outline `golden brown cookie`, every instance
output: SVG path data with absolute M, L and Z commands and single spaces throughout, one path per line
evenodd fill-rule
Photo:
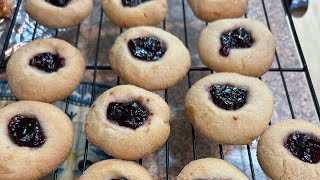
M 259 140 L 257 151 L 258 161 L 264 172 L 273 180 L 288 179 L 296 180 L 301 179 L 320 179 L 320 128 L 318 125 L 308 122 L 305 120 L 284 120 L 271 126 L 265 131 Z
M 120 27 L 127 28 L 131 27 L 147 25 L 151 26 L 156 25 L 160 23 L 164 20 L 167 13 L 167 0 L 145 0 L 141 1 L 131 0 L 102 0 L 102 4 L 104 12 L 111 22 L 116 25 Z
M 201 33 L 198 45 L 198 49 L 201 60 L 210 69 L 217 72 L 234 72 L 245 75 L 256 77 L 261 76 L 267 72 L 271 66 L 275 56 L 275 40 L 272 34 L 264 24 L 256 20 L 244 19 L 226 19 L 224 20 L 220 20 L 209 24 Z
M 185 109 L 189 118 L 196 130 L 213 142 L 221 144 L 248 144 L 253 140 L 263 133 L 271 119 L 273 111 L 273 96 L 267 85 L 257 78 L 249 77 L 233 73 L 216 73 L 203 78 L 195 83 L 188 92 L 185 99 Z
M 110 51 L 109 55 L 109 59 L 112 69 L 122 78 L 129 83 L 152 91 L 165 89 L 174 85 L 186 75 L 191 65 L 191 61 L 189 52 L 182 42 L 178 38 L 167 32 L 161 29 L 152 27 L 141 26 L 129 29 L 129 30 L 119 36 Z
M 79 86 L 80 82 L 83 78 L 85 70 L 85 62 L 79 50 L 63 40 L 53 39 L 39 39 L 28 44 L 22 47 L 15 52 L 10 59 L 7 66 L 7 75 L 10 88 L 15 96 L 20 100 L 31 100 L 51 103 L 65 98 L 68 96 Z
M 188 2 L 194 14 L 200 19 L 205 21 L 210 22 L 220 19 L 231 18 L 236 18 L 240 17 L 245 14 L 248 4 L 248 0 L 188 0 Z
M 213 158 L 203 158 L 205 159 L 201 159 L 193 161 L 186 165 L 180 173 L 177 178 L 179 180 L 217 180 L 226 180 L 232 179 L 241 180 L 248 180 L 248 178 L 238 169 L 224 160 Z
M 80 180 L 107 180 L 111 179 L 138 180 L 151 180 L 153 179 L 149 172 L 142 166 L 130 161 L 126 161 L 117 159 L 110 159 L 112 160 L 107 160 L 101 161 L 90 166 L 84 173 L 80 178 Z
M 68 116 L 56 107 L 50 104 L 32 101 L 21 101 L 7 105 L 0 109 L 0 134 L 1 138 L 0 145 L 0 179 L 5 180 L 16 179 L 14 180 L 29 179 L 38 179 L 48 174 L 59 167 L 68 157 L 71 151 L 73 142 L 73 128 L 72 123 Z
M 108 90 L 98 97 L 88 113 L 86 121 L 85 132 L 89 142 L 99 147 L 108 154 L 116 158 L 128 160 L 133 160 L 142 158 L 156 151 L 165 143 L 169 136 L 170 132 L 169 119 L 170 121 L 170 111 L 169 107 L 161 97 L 153 93 L 131 85 L 121 85 Z
M 93 0 L 27 0 L 25 5 L 25 9 L 29 16 L 36 20 L 40 24 L 50 28 L 67 28 L 72 27 L 80 23 L 89 15 L 92 10 L 93 6 Z
M 7 18 L 11 16 L 14 3 L 14 0 L 4 0 L 0 1 L 0 17 L 5 17 Z

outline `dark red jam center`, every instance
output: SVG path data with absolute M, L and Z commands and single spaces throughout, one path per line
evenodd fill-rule
M 11 120 L 8 125 L 8 129 L 9 135 L 12 141 L 16 144 L 20 146 L 29 147 L 39 147 L 46 142 L 46 137 L 37 118 L 33 117 L 30 117 L 22 115 L 15 115 Z
M 138 101 L 132 101 L 130 102 L 120 103 L 116 102 L 112 102 L 108 105 L 107 112 L 107 118 L 112 121 L 114 121 L 121 126 L 124 126 L 132 129 L 136 129 L 144 124 L 148 119 L 149 113 L 148 109 L 144 106 Z
M 128 7 L 132 7 L 140 5 L 142 3 L 150 1 L 151 0 L 122 0 L 122 2 L 123 6 Z
M 111 179 L 114 180 L 128 180 L 125 178 L 121 178 L 119 179 Z
M 298 132 L 293 132 L 295 133 L 289 135 L 284 143 L 284 145 L 292 154 L 294 156 L 305 162 L 312 163 L 318 163 L 320 160 L 320 141 L 318 138 L 311 134 L 300 133 Z
M 65 59 L 63 58 L 61 58 L 57 55 L 53 54 L 46 52 L 48 53 L 42 53 L 35 56 L 31 59 L 30 60 L 29 65 L 38 68 L 38 69 L 49 73 L 56 72 L 65 65 Z
M 220 38 L 221 43 L 220 54 L 223 56 L 228 56 L 230 52 L 231 48 L 250 48 L 253 42 L 253 40 L 250 33 L 246 31 L 243 27 L 239 27 L 241 28 L 235 29 L 235 30 L 223 33 Z
M 236 86 L 226 85 L 216 84 L 212 86 L 210 90 L 210 94 L 215 105 L 216 105 L 221 108 L 228 110 L 236 110 L 240 108 L 246 104 L 246 100 L 248 92 L 246 90 Z
M 140 60 L 145 61 L 157 61 L 165 54 L 166 50 L 165 44 L 162 42 L 156 37 L 150 36 L 152 37 L 140 37 L 135 39 L 131 39 L 128 43 L 128 47 L 132 55 Z
M 56 6 L 60 7 L 64 7 L 68 5 L 68 3 L 72 0 L 46 0 L 46 2 L 48 2 L 53 5 Z

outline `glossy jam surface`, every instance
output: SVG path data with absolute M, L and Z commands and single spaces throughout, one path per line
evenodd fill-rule
M 57 55 L 49 53 L 42 53 L 35 56 L 29 61 L 29 65 L 35 67 L 40 70 L 44 71 L 48 73 L 57 72 L 60 68 L 64 67 L 65 63 L 65 59 L 63 58 L 61 58 Z
M 15 115 L 11 120 L 8 125 L 8 129 L 9 135 L 12 141 L 16 144 L 20 146 L 27 147 L 39 147 L 45 143 L 46 139 L 46 137 L 38 120 L 34 117 L 30 117 L 22 115 Z
M 138 101 L 132 101 L 123 103 L 116 102 L 112 102 L 108 105 L 107 112 L 107 118 L 112 121 L 116 122 L 118 125 L 126 127 L 133 129 L 136 129 L 141 126 L 148 120 L 149 114 L 149 110 Z
M 229 54 L 231 49 L 234 48 L 250 48 L 253 43 L 253 40 L 250 33 L 246 31 L 243 27 L 239 27 L 241 28 L 235 29 L 235 30 L 223 33 L 220 38 L 221 43 L 221 47 L 219 53 L 223 56 L 227 57 Z
M 123 6 L 128 7 L 134 7 L 140 5 L 142 3 L 150 1 L 151 0 L 122 0 L 122 2 Z
M 288 136 L 285 142 L 284 141 L 284 145 L 292 154 L 292 155 L 298 158 L 302 161 L 310 163 L 318 163 L 320 160 L 320 141 L 318 138 L 311 134 L 307 134 L 298 132 L 294 132 Z
M 64 7 L 68 5 L 68 3 L 72 0 L 46 0 L 46 2 L 48 2 L 53 5 L 59 7 Z
M 134 39 L 129 40 L 128 45 L 128 47 L 132 55 L 136 58 L 143 61 L 158 61 L 164 55 L 166 51 L 166 47 L 164 43 L 156 37 L 151 36 L 149 37 L 141 37 Z
M 211 87 L 210 92 L 211 97 L 214 104 L 221 108 L 225 109 L 226 110 L 236 110 L 242 107 L 246 104 L 247 100 L 247 96 L 248 92 L 244 89 L 236 86 L 219 84 L 216 84 Z

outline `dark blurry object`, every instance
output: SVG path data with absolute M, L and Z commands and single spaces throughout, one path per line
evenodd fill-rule
M 12 9 L 14 2 L 14 0 L 0 0 L 0 17 L 10 17 L 12 13 Z
M 290 10 L 293 16 L 298 17 L 300 17 L 304 15 L 308 8 L 309 0 L 287 0 L 289 7 Z

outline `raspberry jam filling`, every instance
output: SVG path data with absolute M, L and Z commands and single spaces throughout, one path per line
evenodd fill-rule
M 122 5 L 126 7 L 134 7 L 140 5 L 142 3 L 150 1 L 151 0 L 122 0 Z
M 223 33 L 220 38 L 221 43 L 221 47 L 219 51 L 219 53 L 223 56 L 227 57 L 229 54 L 231 49 L 234 48 L 249 48 L 252 46 L 253 42 L 253 40 L 250 33 L 246 31 L 246 29 L 242 27 L 239 28 L 231 31 L 230 31 Z
M 117 179 L 111 179 L 114 180 L 128 180 L 128 179 L 121 177 L 123 178 Z
M 37 118 L 21 115 L 15 115 L 11 120 L 8 125 L 8 129 L 9 135 L 12 141 L 19 146 L 28 147 L 39 147 L 45 143 L 46 139 L 46 137 L 39 122 Z
M 284 147 L 286 147 L 291 153 L 294 156 L 302 161 L 314 164 L 314 163 L 318 163 L 320 160 L 320 141 L 318 138 L 311 134 L 296 132 L 293 133 L 289 135 L 284 143 Z
M 60 68 L 64 67 L 65 63 L 65 59 L 58 56 L 58 55 L 47 52 L 46 53 L 42 53 L 35 56 L 29 61 L 29 65 L 35 67 L 40 70 L 44 71 L 48 73 L 57 72 Z
M 46 2 L 48 2 L 53 5 L 59 7 L 64 7 L 68 5 L 68 3 L 72 0 L 46 0 Z
M 213 102 L 217 106 L 226 110 L 236 110 L 242 107 L 246 104 L 247 100 L 246 101 L 248 92 L 244 89 L 236 86 L 219 84 L 216 84 L 211 87 L 209 91 Z
M 128 45 L 128 47 L 132 55 L 136 58 L 143 61 L 158 61 L 164 55 L 166 51 L 166 47 L 164 43 L 159 39 L 157 37 L 151 36 L 149 37 L 141 37 L 129 40 Z
M 116 102 L 112 102 L 108 105 L 107 112 L 107 119 L 117 123 L 118 125 L 126 127 L 133 129 L 136 129 L 141 126 L 148 120 L 149 114 L 149 110 L 138 101 L 131 101 L 129 102 L 122 103 Z

